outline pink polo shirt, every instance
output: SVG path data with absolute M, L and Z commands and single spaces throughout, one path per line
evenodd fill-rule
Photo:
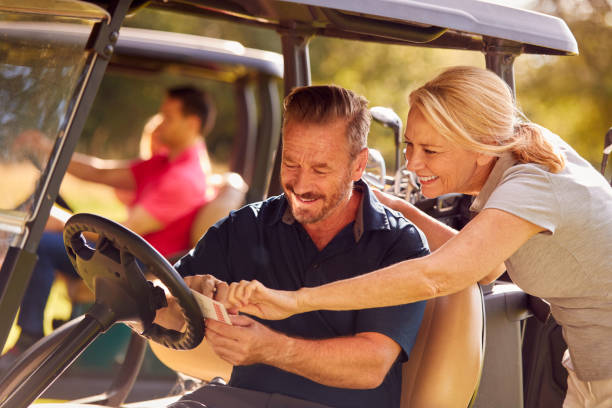
M 191 225 L 199 208 L 211 199 L 207 194 L 207 176 L 204 172 L 201 163 L 204 152 L 204 143 L 198 143 L 183 152 L 171 162 L 165 154 L 154 155 L 151 159 L 136 162 L 130 167 L 136 182 L 135 194 L 131 206 L 140 205 L 164 226 L 158 231 L 146 234 L 142 236 L 165 257 L 187 250 L 190 246 L 189 238 Z

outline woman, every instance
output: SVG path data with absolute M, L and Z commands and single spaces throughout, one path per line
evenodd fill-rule
M 382 201 L 400 211 L 424 231 L 433 251 L 430 256 L 405 261 L 360 277 L 293 292 L 273 291 L 256 282 L 232 284 L 228 300 L 243 311 L 267 318 L 283 318 L 293 314 L 319 309 L 342 310 L 396 305 L 455 293 L 475 282 L 491 282 L 506 269 L 514 282 L 526 292 L 550 301 L 552 314 L 562 327 L 568 347 L 563 362 L 569 373 L 565 407 L 584 406 L 597 407 L 612 406 L 612 269 L 610 262 L 612 251 L 612 190 L 604 178 L 559 137 L 534 124 L 522 122 L 510 89 L 494 73 L 476 67 L 455 67 L 447 70 L 412 93 L 405 135 L 407 168 L 417 174 L 425 197 L 434 197 L 453 192 L 476 195 L 471 209 L 479 214 L 458 233 L 424 214 L 406 202 L 379 194 Z

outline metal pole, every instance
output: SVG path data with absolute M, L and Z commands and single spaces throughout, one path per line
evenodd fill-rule
M 496 73 L 500 78 L 506 82 L 512 91 L 514 96 L 516 97 L 514 74 L 513 65 L 515 59 L 522 51 L 522 45 L 505 40 L 485 38 L 485 51 L 486 68 Z
M 4 345 L 37 260 L 36 251 L 52 206 L 82 130 L 112 53 L 118 37 L 118 31 L 133 0 L 115 0 L 110 2 L 108 10 L 112 19 L 97 23 L 94 27 L 85 50 L 91 52 L 86 67 L 90 68 L 75 89 L 71 102 L 75 107 L 72 115 L 67 122 L 58 152 L 50 161 L 41 179 L 42 185 L 37 203 L 31 219 L 27 223 L 22 241 L 11 247 L 7 255 L 8 262 L 4 263 L 0 271 L 0 304 L 0 348 Z
M 284 95 L 287 96 L 293 88 L 300 86 L 306 86 L 311 84 L 310 64 L 308 46 L 312 33 L 298 29 L 294 22 L 289 22 L 284 29 L 280 31 L 281 36 L 283 59 L 284 57 Z M 277 146 L 273 170 L 268 190 L 268 196 L 280 194 L 283 191 L 280 183 L 280 167 L 282 155 L 282 136 Z

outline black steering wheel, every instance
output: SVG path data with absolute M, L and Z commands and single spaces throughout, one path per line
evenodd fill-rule
M 111 310 L 115 321 L 140 324 L 143 328 L 141 335 L 170 348 L 183 350 L 193 348 L 201 343 L 205 331 L 203 315 L 194 297 L 182 278 L 164 257 L 142 238 L 119 224 L 98 215 L 82 213 L 73 216 L 67 221 L 64 230 L 64 243 L 71 262 L 88 287 L 95 293 L 96 304 L 100 304 Z M 153 322 L 156 310 L 167 305 L 164 291 L 146 279 L 143 269 L 158 278 L 176 299 L 186 322 L 185 332 L 167 329 Z M 94 246 L 90 245 L 83 236 L 83 232 L 91 232 L 99 235 Z

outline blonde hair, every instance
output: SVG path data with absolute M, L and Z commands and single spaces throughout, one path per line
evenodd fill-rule
M 466 66 L 457 66 L 448 69 L 410 94 L 410 106 L 420 111 L 428 122 L 446 139 L 468 150 L 498 156 L 510 150 L 520 163 L 533 163 L 546 166 L 551 172 L 556 173 L 562 170 L 565 164 L 565 158 L 546 140 L 537 126 L 524 120 L 524 116 L 516 106 L 510 88 L 494 73 L 481 68 Z

